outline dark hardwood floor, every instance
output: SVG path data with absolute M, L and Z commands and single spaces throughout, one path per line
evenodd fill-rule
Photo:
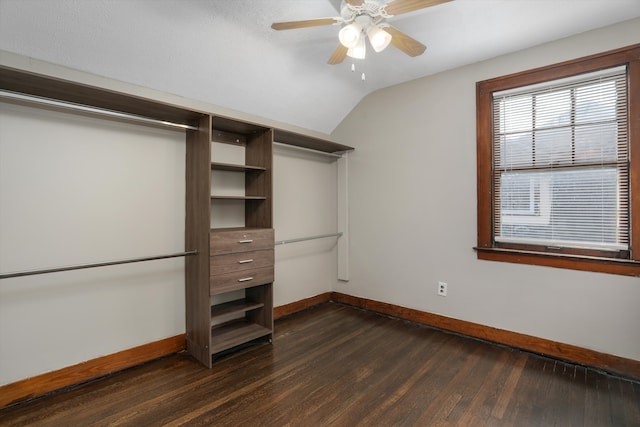
M 204 368 L 187 355 L 179 354 L 148 363 L 81 386 L 0 411 L 0 426 L 26 425 L 72 426 L 105 425 L 154 426 L 160 425 L 271 426 L 562 426 L 640 426 L 640 384 L 569 364 L 470 339 L 333 303 L 327 304 L 278 320 L 273 344 L 255 345 L 217 359 L 212 370 Z

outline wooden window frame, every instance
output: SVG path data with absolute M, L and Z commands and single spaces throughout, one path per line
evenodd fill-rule
M 640 44 L 630 46 L 561 63 L 482 81 L 476 83 L 477 118 L 477 211 L 478 231 L 476 251 L 478 259 L 547 266 L 553 267 L 634 276 L 640 276 Z M 630 247 L 628 259 L 606 257 L 604 253 L 595 255 L 587 252 L 562 250 L 554 251 L 541 247 L 522 245 L 496 245 L 493 234 L 493 202 L 495 191 L 492 178 L 493 166 L 493 122 L 492 105 L 494 92 L 541 83 L 613 67 L 626 64 L 628 85 L 629 169 Z

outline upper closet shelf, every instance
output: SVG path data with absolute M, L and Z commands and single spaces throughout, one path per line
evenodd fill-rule
M 264 132 L 267 128 L 261 125 L 241 121 L 227 117 L 213 116 L 212 121 L 212 139 L 217 142 L 221 142 L 233 144 L 245 144 L 247 136 L 261 132 Z M 352 147 L 324 139 L 277 128 L 273 128 L 273 141 L 288 145 L 331 154 L 339 154 L 355 150 Z
M 156 120 L 197 127 L 202 116 L 209 113 L 196 111 L 170 104 L 138 97 L 106 89 L 33 73 L 26 71 L 0 66 L 0 90 L 14 92 L 42 98 L 103 109 L 109 111 L 134 115 Z
M 285 144 L 323 152 L 338 154 L 354 150 L 354 148 L 349 146 L 330 141 L 280 129 L 274 129 L 274 141 Z

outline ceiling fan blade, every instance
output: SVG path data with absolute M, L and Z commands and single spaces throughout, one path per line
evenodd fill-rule
M 341 44 L 340 43 L 331 56 L 328 61 L 328 64 L 334 65 L 339 64 L 343 62 L 347 55 L 348 48 L 347 48 Z
M 426 50 L 426 46 L 402 32 L 395 28 L 391 26 L 387 26 L 382 29 L 392 36 L 391 44 L 408 55 L 412 57 L 419 56 Z
M 392 0 L 386 4 L 385 11 L 390 15 L 397 15 L 410 12 L 429 7 L 444 3 L 451 1 L 452 0 Z
M 361 6 L 364 2 L 364 0 L 345 0 L 345 4 L 346 3 L 352 6 Z
M 298 21 L 278 22 L 272 24 L 271 28 L 275 30 L 285 30 L 311 27 L 337 24 L 343 21 L 341 18 L 318 18 L 320 19 L 302 20 Z

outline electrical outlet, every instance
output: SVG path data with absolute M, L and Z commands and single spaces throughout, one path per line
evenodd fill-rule
M 437 292 L 439 296 L 447 297 L 447 283 L 439 281 L 438 284 Z

